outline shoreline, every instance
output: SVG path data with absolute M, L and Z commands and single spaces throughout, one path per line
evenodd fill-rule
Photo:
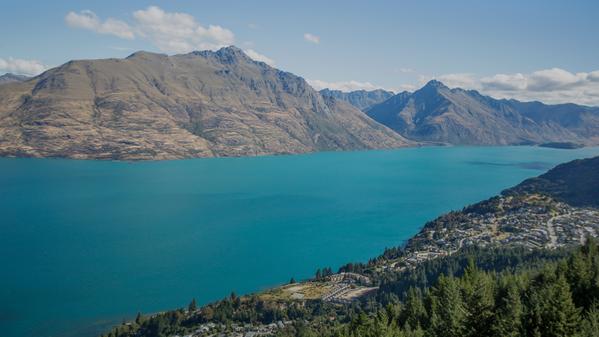
M 459 145 L 440 143 L 423 143 L 416 145 L 410 145 L 393 148 L 356 149 L 352 150 L 338 150 L 316 151 L 296 153 L 280 153 L 232 156 L 217 156 L 191 157 L 156 159 L 122 159 L 100 158 L 82 158 L 63 156 L 26 156 L 0 155 L 0 159 L 20 159 L 70 161 L 85 162 L 101 162 L 128 163 L 132 164 L 141 163 L 151 163 L 176 162 L 194 160 L 222 160 L 245 159 L 278 158 L 283 157 L 301 157 L 334 153 L 334 154 L 380 152 L 388 152 L 428 148 L 524 148 L 528 147 L 533 148 L 560 150 L 577 150 L 595 148 L 599 148 L 599 144 L 595 145 L 576 144 L 582 146 L 574 147 L 565 147 L 543 146 L 545 144 L 521 144 L 499 145 L 488 145 L 484 144 L 472 145 Z

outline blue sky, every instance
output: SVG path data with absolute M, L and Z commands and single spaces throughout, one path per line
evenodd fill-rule
M 438 78 L 450 85 L 477 89 L 492 95 L 557 102 L 566 100 L 599 105 L 599 50 L 599 1 L 401 1 L 167 1 L 41 1 L 33 5 L 29 2 L 3 0 L 0 21 L 0 73 L 8 71 L 33 73 L 75 59 L 90 58 L 123 57 L 139 49 L 173 54 L 194 49 L 213 48 L 232 43 L 259 58 L 258 53 L 273 61 L 276 67 L 293 72 L 309 80 L 315 87 L 326 86 L 344 89 L 382 87 L 395 90 L 412 90 L 431 78 Z M 185 14 L 192 29 L 189 37 L 176 30 L 181 20 L 174 13 Z

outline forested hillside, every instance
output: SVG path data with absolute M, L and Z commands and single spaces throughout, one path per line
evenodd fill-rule
M 575 336 L 586 337 L 596 336 L 599 329 L 599 248 L 594 240 L 589 240 L 585 245 L 574 250 L 532 251 L 524 249 L 470 249 L 455 255 L 422 264 L 408 274 L 402 273 L 379 279 L 380 289 L 377 296 L 349 305 L 330 304 L 319 301 L 291 302 L 265 301 L 257 295 L 239 297 L 234 295 L 199 310 L 193 301 L 188 308 L 148 317 L 138 316 L 135 322 L 120 326 L 105 336 L 111 337 L 138 336 L 170 336 L 192 334 L 202 335 L 199 327 L 213 326 L 213 335 L 224 333 L 235 335 L 235 328 L 250 324 L 266 326 L 286 322 L 270 334 L 281 336 L 407 336 L 455 337 L 468 336 L 531 336 Z
M 541 193 L 552 197 L 557 200 L 562 201 L 574 206 L 588 206 L 599 207 L 599 157 L 577 160 L 565 164 L 559 165 L 541 176 L 526 180 L 512 189 L 506 190 L 503 194 L 510 195 L 528 193 Z
M 336 332 L 339 336 L 428 336 L 442 337 L 475 336 L 545 336 L 597 336 L 599 328 L 599 252 L 596 243 L 590 242 L 563 258 L 548 262 L 557 256 L 543 256 L 544 261 L 532 259 L 523 251 L 515 255 L 524 257 L 514 270 L 510 265 L 513 252 L 496 255 L 494 259 L 497 264 L 486 265 L 484 269 L 472 259 L 463 270 L 458 269 L 455 277 L 451 271 L 456 261 L 455 257 L 436 262 L 436 270 L 443 273 L 426 272 L 427 268 L 420 268 L 412 275 L 428 275 L 438 279 L 429 287 L 419 281 L 405 290 L 406 279 L 400 279 L 383 284 L 381 294 L 386 299 L 377 303 L 385 305 L 372 312 L 361 312 Z M 476 258 L 481 255 L 475 254 L 470 258 Z

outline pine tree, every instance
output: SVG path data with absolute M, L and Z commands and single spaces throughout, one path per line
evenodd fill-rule
M 461 296 L 458 282 L 455 278 L 442 276 L 438 279 L 438 284 L 433 290 L 431 294 L 431 329 L 435 336 L 454 337 L 462 337 L 464 333 L 465 310 Z
M 504 286 L 496 307 L 496 314 L 492 329 L 493 335 L 496 337 L 517 337 L 522 335 L 522 328 L 523 306 L 519 287 L 514 279 L 510 278 Z
M 475 265 L 472 259 L 470 259 L 464 275 L 462 278 L 462 290 L 466 309 L 465 326 L 465 336 L 478 337 L 492 336 L 491 330 L 494 316 L 494 285 L 490 276 L 486 273 L 479 270 Z
M 189 303 L 188 307 L 188 311 L 191 313 L 195 312 L 197 309 L 197 304 L 195 299 L 194 297 L 190 303 Z
M 548 322 L 550 333 L 554 336 L 572 336 L 577 332 L 580 322 L 580 311 L 575 307 L 570 289 L 565 277 L 563 275 L 559 275 L 557 280 L 553 287 L 548 300 L 549 304 L 548 311 Z
M 581 337 L 599 337 L 599 303 L 595 302 L 589 309 L 585 316 L 585 318 L 582 324 L 582 330 Z
M 568 281 L 571 286 L 573 300 L 577 306 L 587 309 L 592 305 L 592 299 L 599 296 L 599 259 L 597 249 L 597 245 L 595 239 L 589 238 L 579 251 L 571 255 L 568 261 L 567 271 L 565 273 Z
M 527 302 L 527 326 L 528 334 L 533 336 L 554 337 L 572 336 L 578 331 L 580 322 L 580 312 L 574 304 L 569 286 L 564 275 L 562 274 L 555 275 L 556 271 L 547 269 L 538 276 L 529 292 Z
M 420 327 L 413 329 L 409 327 L 406 327 L 403 331 L 403 335 L 406 337 L 424 337 L 425 335 L 425 331 L 421 328 Z
M 406 297 L 404 310 L 402 312 L 401 320 L 404 325 L 407 324 L 410 328 L 414 329 L 418 327 L 422 327 L 427 317 L 427 313 L 424 304 L 421 291 L 417 288 L 411 287 L 408 291 Z

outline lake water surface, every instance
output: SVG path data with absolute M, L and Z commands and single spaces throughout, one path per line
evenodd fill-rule
M 599 148 L 564 150 L 530 147 L 429 147 L 386 151 L 350 152 L 271 157 L 201 159 L 138 163 L 44 159 L 0 159 L 0 329 L 3 337 L 95 336 L 109 324 L 133 317 L 138 311 L 148 313 L 185 306 L 194 297 L 202 303 L 222 298 L 231 292 L 248 293 L 286 282 L 292 277 L 299 279 L 310 277 L 317 268 L 328 266 L 335 268 L 349 261 L 364 261 L 381 253 L 384 248 L 398 245 L 416 233 L 425 222 L 443 213 L 492 196 L 528 177 L 535 176 L 556 164 L 574 159 L 599 155 Z

